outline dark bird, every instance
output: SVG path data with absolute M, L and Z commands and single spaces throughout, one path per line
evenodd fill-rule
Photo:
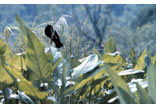
M 53 41 L 54 42 L 56 47 L 59 48 L 63 46 L 63 44 L 61 42 L 56 30 L 53 29 L 53 26 L 49 25 L 47 25 L 45 29 L 45 35 L 51 39 L 51 45 Z

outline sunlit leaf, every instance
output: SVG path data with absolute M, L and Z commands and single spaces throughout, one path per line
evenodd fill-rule
M 25 54 L 16 54 L 15 56 L 14 54 L 13 61 L 13 67 L 17 70 L 19 71 L 26 70 L 24 71 L 28 70 L 26 68 L 25 58 Z
M 5 69 L 0 62 L 0 77 L 1 75 L 0 82 L 0 89 L 2 89 L 6 87 L 7 86 L 8 86 L 14 82 L 13 80 Z
M 85 79 L 78 84 L 75 89 L 76 90 L 82 87 L 87 84 L 87 83 L 93 79 L 94 78 L 90 77 L 86 79 Z
M 144 71 L 140 70 L 128 69 L 129 70 L 125 70 L 118 73 L 118 75 L 123 76 L 124 75 L 128 75 L 140 73 L 144 73 Z
M 0 61 L 3 63 L 10 65 L 12 65 L 12 54 L 10 49 L 9 46 L 6 45 L 5 42 L 3 42 L 0 38 Z
M 43 99 L 48 95 L 47 92 L 41 92 L 36 88 L 32 85 L 32 83 L 24 78 L 22 74 L 14 69 L 7 67 L 6 66 L 6 70 L 10 73 L 10 76 L 14 79 L 15 83 L 16 81 L 19 89 L 19 90 L 25 92 L 25 94 L 35 97 L 41 99 Z
M 47 56 L 46 56 L 44 51 L 44 47 L 40 42 L 32 31 L 26 27 L 20 18 L 16 15 L 16 19 L 18 22 L 19 23 L 21 32 L 26 39 L 27 40 L 26 44 L 27 42 L 26 55 L 26 65 L 28 69 L 32 71 L 30 78 L 33 81 L 40 80 L 42 84 L 44 81 L 49 79 L 51 75 L 51 69 L 52 69 L 48 61 Z
M 124 61 L 121 55 L 117 55 L 113 56 L 108 54 L 104 54 L 102 60 L 106 63 L 111 63 L 118 64 L 122 64 Z
M 49 62 L 48 64 L 48 60 L 44 52 L 44 47 L 37 38 L 33 32 L 31 32 L 31 30 L 27 28 L 26 31 L 27 29 L 27 47 L 26 52 L 27 50 L 26 57 L 26 64 L 29 69 L 33 71 L 34 72 L 30 74 L 32 74 L 31 76 L 32 80 L 42 80 L 42 82 L 44 82 L 43 80 L 45 79 L 49 79 L 51 74 L 51 71 L 52 67 L 51 69 Z
M 22 91 L 23 91 L 28 95 L 33 96 L 40 99 L 44 99 L 47 95 L 48 96 L 47 92 L 41 92 L 36 88 L 32 85 L 32 83 L 26 80 L 22 79 L 18 82 L 18 88 Z
M 72 77 L 77 77 L 81 74 L 84 74 L 91 71 L 98 66 L 98 65 L 102 62 L 98 61 L 98 56 L 94 54 L 89 56 L 84 60 L 86 61 L 83 61 L 80 65 L 73 69 Z
M 110 39 L 106 44 L 105 49 L 105 53 L 114 53 L 116 51 L 116 47 L 112 36 Z
M 144 50 L 141 54 L 139 58 L 138 57 L 137 62 L 134 68 L 135 69 L 139 70 L 143 70 L 145 68 L 145 64 L 144 57 L 147 53 L 147 49 L 144 49 Z

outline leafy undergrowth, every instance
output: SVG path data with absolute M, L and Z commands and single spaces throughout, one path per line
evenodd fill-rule
M 141 53 L 139 57 L 136 57 L 134 49 L 131 50 L 130 54 L 125 55 L 121 52 L 117 51 L 113 38 L 110 39 L 105 46 L 104 54 L 100 54 L 95 47 L 94 54 L 88 56 L 82 59 L 78 59 L 74 56 L 68 57 L 63 53 L 59 52 L 56 48 L 50 47 L 51 52 L 45 52 L 45 49 L 43 45 L 37 38 L 35 34 L 27 27 L 25 25 L 20 18 L 16 15 L 16 19 L 19 24 L 20 33 L 26 45 L 26 51 L 22 53 L 14 54 L 12 52 L 8 45 L 6 45 L 4 41 L 0 39 L 0 95 L 1 103 L 10 104 L 96 104 L 120 104 L 156 104 L 156 64 L 155 66 L 156 55 L 152 57 L 148 53 L 146 49 Z

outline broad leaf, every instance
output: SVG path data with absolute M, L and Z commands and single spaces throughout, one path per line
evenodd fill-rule
M 26 52 L 27 50 L 26 57 L 26 64 L 29 69 L 32 70 L 31 76 L 32 80 L 42 80 L 40 81 L 44 82 L 44 80 L 49 79 L 51 74 L 51 69 L 53 68 L 51 68 L 47 58 L 44 52 L 44 47 L 37 38 L 33 32 L 31 32 L 31 30 L 27 28 L 26 27 L 27 33 L 27 47 Z
M 9 75 L 14 81 L 14 83 L 15 81 L 17 85 L 19 90 L 25 92 L 25 94 L 35 97 L 41 99 L 43 99 L 48 95 L 47 92 L 41 92 L 36 88 L 33 86 L 31 82 L 24 78 L 22 74 L 14 69 L 10 68 L 6 66 L 5 65 L 5 69 Z
M 0 77 L 1 75 L 0 82 L 0 90 L 6 87 L 7 86 L 8 86 L 14 82 L 13 80 L 3 66 L 1 62 L 0 64 Z
M 12 65 L 12 54 L 10 48 L 4 43 L 6 42 L 3 42 L 0 38 L 0 61 L 3 63 L 10 65 Z
M 81 64 L 73 69 L 72 77 L 77 77 L 82 74 L 84 74 L 91 71 L 97 67 L 97 66 L 102 62 L 98 61 L 98 56 L 94 54 L 89 56 L 81 63 Z
M 20 26 L 21 31 L 24 37 L 26 38 L 25 41 L 27 40 L 26 57 L 26 65 L 28 69 L 32 71 L 30 78 L 32 81 L 36 81 L 37 80 L 41 82 L 39 83 L 44 83 L 45 81 L 46 80 L 50 78 L 51 74 L 51 69 L 52 69 L 48 61 L 47 57 L 44 52 L 44 47 L 40 42 L 32 31 L 26 27 L 25 26 L 21 19 L 17 16 L 16 15 L 16 20 L 17 20 Z

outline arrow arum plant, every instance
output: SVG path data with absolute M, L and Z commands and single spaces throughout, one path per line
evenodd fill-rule
M 113 37 L 106 43 L 105 48 L 102 54 L 98 52 L 98 50 L 94 47 L 93 53 L 84 58 L 80 60 L 75 56 L 71 56 L 72 52 L 67 53 L 67 50 L 59 51 L 52 47 L 49 47 L 50 51 L 45 52 L 45 48 L 31 28 L 28 28 L 20 18 L 16 14 L 16 19 L 19 25 L 18 31 L 20 31 L 20 35 L 19 35 L 22 39 L 25 46 L 24 52 L 20 53 L 14 53 L 6 43 L 1 39 L 0 40 L 0 95 L 1 103 L 10 104 L 96 104 L 105 104 L 109 103 L 116 104 L 156 104 L 156 67 L 155 63 L 156 59 L 156 55 L 153 56 L 147 55 L 147 51 L 145 48 L 139 57 L 136 57 L 134 48 L 130 53 L 125 55 L 121 52 L 117 50 Z M 66 44 L 63 49 L 67 49 Z M 19 43 L 16 42 L 14 46 Z

